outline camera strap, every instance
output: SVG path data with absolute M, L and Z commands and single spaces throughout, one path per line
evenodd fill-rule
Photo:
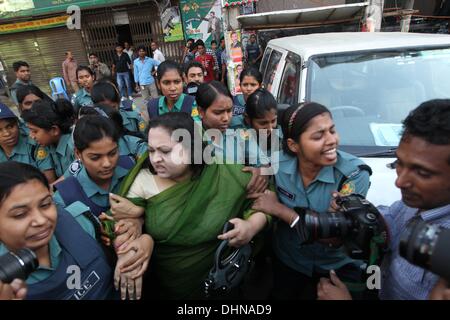
M 350 292 L 364 292 L 366 289 L 367 291 L 367 285 L 365 281 L 357 282 L 349 282 L 343 281 L 347 288 Z
M 370 242 L 370 255 L 367 266 L 376 265 L 380 266 L 381 261 L 383 257 L 382 249 L 385 245 L 386 241 L 384 237 L 380 234 L 373 237 Z M 365 276 L 365 271 L 362 275 L 361 281 L 356 282 L 346 281 L 342 281 L 347 287 L 350 292 L 357 293 L 365 292 L 367 290 L 367 286 L 366 279 L 362 277 Z
M 372 237 L 371 241 L 370 242 L 370 251 L 369 264 L 367 265 L 380 265 L 381 261 L 383 257 L 383 254 L 381 254 L 383 250 L 380 248 L 385 247 L 386 243 L 386 240 L 381 233 L 377 235 Z

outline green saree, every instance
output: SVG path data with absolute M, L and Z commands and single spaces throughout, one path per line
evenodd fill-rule
M 222 231 L 225 222 L 234 217 L 247 218 L 254 212 L 250 210 L 251 200 L 246 199 L 246 187 L 251 178 L 251 174 L 241 172 L 243 165 L 213 164 L 206 166 L 199 177 L 179 183 L 148 199 L 130 198 L 134 203 L 145 208 L 145 231 L 152 236 L 155 241 L 155 248 L 151 259 L 160 285 L 160 297 L 168 299 L 199 299 L 203 297 L 203 282 L 213 264 L 213 256 L 220 241 L 217 237 Z M 137 165 L 130 173 L 124 182 L 122 193 L 129 189 L 138 173 L 143 161 L 138 161 Z

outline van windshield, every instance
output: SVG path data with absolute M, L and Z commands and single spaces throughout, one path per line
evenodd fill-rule
M 363 156 L 382 154 L 384 149 L 390 150 L 398 145 L 402 129 L 402 120 L 416 107 L 423 102 L 431 99 L 450 98 L 450 82 L 448 78 L 450 71 L 450 48 L 441 49 L 413 50 L 409 49 L 359 53 L 351 53 L 327 55 L 313 57 L 308 67 L 307 89 L 306 96 L 307 101 L 318 102 L 326 106 L 331 110 L 340 138 L 340 144 L 343 148 Z

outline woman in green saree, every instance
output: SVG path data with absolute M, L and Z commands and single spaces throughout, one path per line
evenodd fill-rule
M 121 191 L 127 190 L 127 197 L 134 205 L 122 198 L 111 194 L 111 212 L 116 220 L 144 215 L 145 221 L 145 230 L 155 241 L 152 262 L 159 287 L 159 297 L 169 299 L 198 299 L 204 297 L 203 288 L 204 281 L 213 265 L 213 257 L 220 240 L 228 239 L 231 247 L 239 247 L 250 242 L 255 235 L 267 225 L 267 218 L 265 214 L 251 210 L 252 203 L 247 197 L 246 189 L 251 179 L 251 174 L 242 172 L 243 165 L 229 164 L 216 164 L 204 165 L 202 160 L 203 150 L 203 143 L 192 138 L 201 136 L 194 135 L 194 130 L 199 130 L 190 116 L 183 113 L 168 113 L 151 121 L 149 125 L 149 157 L 141 157 L 136 166 L 125 180 Z M 228 221 L 235 225 L 232 230 L 222 234 L 223 225 Z

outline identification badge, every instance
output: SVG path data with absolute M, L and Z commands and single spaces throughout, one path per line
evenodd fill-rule
M 291 200 L 294 200 L 295 199 L 295 195 L 287 191 L 280 187 L 277 187 L 277 190 L 278 192 Z
M 69 169 L 69 173 L 74 176 L 75 176 L 81 171 L 82 167 L 81 161 L 80 160 L 76 160 L 70 164 Z

